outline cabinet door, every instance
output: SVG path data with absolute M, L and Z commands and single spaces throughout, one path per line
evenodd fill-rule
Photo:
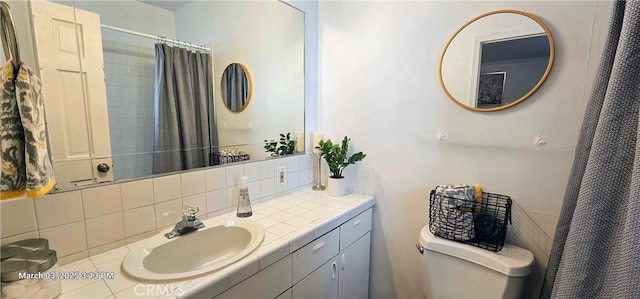
M 369 280 L 370 243 L 370 231 L 339 254 L 340 263 L 339 286 L 339 298 L 343 299 L 364 298 L 368 298 Z
M 292 288 L 292 298 L 338 298 L 338 256 L 334 257 L 301 281 Z
M 215 297 L 215 299 L 228 299 L 251 298 L 274 298 L 288 289 L 291 284 L 291 268 L 292 270 L 291 256 L 287 256 L 264 269 Z M 206 298 L 212 298 L 210 296 Z

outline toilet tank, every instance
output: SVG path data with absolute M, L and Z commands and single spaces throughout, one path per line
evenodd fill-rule
M 426 225 L 422 230 L 420 236 L 420 244 L 424 250 L 421 259 L 421 280 L 424 298 L 520 298 L 521 294 L 531 270 L 533 259 L 533 255 L 525 249 L 508 244 L 499 252 L 494 252 L 461 243 L 448 240 L 432 235 Z

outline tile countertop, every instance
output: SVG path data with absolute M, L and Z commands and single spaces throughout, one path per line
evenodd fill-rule
M 137 281 L 121 273 L 121 264 L 124 257 L 137 243 L 121 247 L 59 267 L 60 272 L 76 271 L 85 272 L 115 273 L 113 279 L 81 280 L 62 280 L 62 298 L 184 298 L 204 290 L 209 294 L 218 294 L 261 270 L 322 235 L 337 227 L 375 204 L 374 195 L 356 193 L 340 197 L 329 197 L 326 193 L 305 189 L 253 205 L 253 216 L 244 219 L 254 220 L 265 229 L 265 236 L 261 245 L 249 255 L 230 265 L 206 275 L 186 280 L 155 284 Z M 235 211 L 216 217 L 236 218 Z

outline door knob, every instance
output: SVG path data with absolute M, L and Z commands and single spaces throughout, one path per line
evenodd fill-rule
M 110 168 L 108 164 L 104 163 L 100 163 L 102 164 L 97 165 L 97 168 L 98 172 L 104 173 L 109 171 Z

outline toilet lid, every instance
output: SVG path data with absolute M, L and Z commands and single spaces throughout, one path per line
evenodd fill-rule
M 508 244 L 504 244 L 503 250 L 495 252 L 462 243 L 449 240 L 433 235 L 429 230 L 428 225 L 421 230 L 419 242 L 426 249 L 466 260 L 513 277 L 526 276 L 530 274 L 534 257 L 532 253 L 525 249 Z

